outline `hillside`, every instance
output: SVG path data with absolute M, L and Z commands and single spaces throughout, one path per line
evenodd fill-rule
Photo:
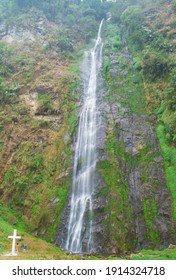
M 101 19 L 104 18 L 102 37 L 104 43 L 103 52 L 103 62 L 97 96 L 98 113 L 101 119 L 101 123 L 97 132 L 97 151 L 98 155 L 97 172 L 97 186 L 94 196 L 94 225 L 93 233 L 96 246 L 92 254 L 106 258 L 110 256 L 139 259 L 146 258 L 176 259 L 174 246 L 168 249 L 170 243 L 176 244 L 175 232 L 176 228 L 176 120 L 175 115 L 176 101 L 175 97 L 176 83 L 176 55 L 175 51 L 176 41 L 176 0 L 168 1 L 116 1 L 116 3 L 109 3 L 98 1 L 49 1 L 24 1 L 0 1 L 0 124 L 0 204 L 1 224 L 0 242 L 4 253 L 9 252 L 9 242 L 7 238 L 14 228 L 29 239 L 29 256 L 19 255 L 20 259 L 66 259 L 72 257 L 63 253 L 54 243 L 60 244 L 66 237 L 70 194 L 73 172 L 73 158 L 81 108 L 83 101 L 82 93 L 84 88 L 83 79 L 84 74 L 83 63 L 84 51 L 90 49 L 96 37 Z M 38 247 L 39 255 L 33 255 L 32 249 Z M 140 255 L 130 255 L 142 251 Z

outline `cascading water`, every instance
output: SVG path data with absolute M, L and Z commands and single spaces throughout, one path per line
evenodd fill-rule
M 102 58 L 102 51 L 103 45 L 101 37 L 101 32 L 103 21 L 103 19 L 100 24 L 97 39 L 93 48 L 88 52 L 86 52 L 86 57 L 84 66 L 85 68 L 85 72 L 89 77 L 85 76 L 84 81 L 85 86 L 84 89 L 84 94 L 83 107 L 81 111 L 78 132 L 78 134 L 75 151 L 73 175 L 73 181 L 71 199 L 71 206 L 68 227 L 68 234 L 65 246 L 65 249 L 74 253 L 80 253 L 83 251 L 87 252 L 93 249 L 92 222 L 93 224 L 93 203 L 92 198 L 95 185 L 95 174 L 97 157 L 96 154 L 96 129 L 97 125 L 96 110 L 96 100 L 97 80 L 97 76 L 101 66 Z M 83 231 L 88 233 L 86 244 L 83 250 Z

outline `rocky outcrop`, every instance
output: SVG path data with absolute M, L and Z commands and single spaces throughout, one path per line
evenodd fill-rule
M 98 121 L 97 128 L 97 151 L 98 157 L 95 192 L 93 202 L 93 212 L 94 217 L 93 228 L 94 248 L 91 253 L 103 255 L 118 255 L 137 250 L 146 249 L 161 249 L 176 241 L 173 232 L 175 226 L 172 217 L 172 205 L 169 192 L 167 187 L 164 168 L 164 164 L 155 130 L 151 123 L 152 117 L 148 117 L 140 107 L 140 101 L 142 109 L 142 92 L 136 96 L 136 101 L 134 96 L 139 89 L 135 82 L 132 87 L 128 84 L 131 77 L 136 81 L 136 74 L 133 68 L 133 61 L 127 47 L 115 54 L 110 50 L 109 54 L 110 60 L 109 74 L 111 78 L 110 82 L 114 92 L 109 93 L 112 89 L 103 90 L 101 76 L 97 100 L 97 117 Z M 70 209 L 70 194 L 63 213 L 56 240 L 56 243 L 63 248 L 66 241 L 68 220 Z M 82 72 L 84 79 L 87 73 Z M 109 139 L 113 136 L 116 139 Z M 121 62 L 118 61 L 121 56 Z
M 48 21 L 44 15 L 40 15 L 40 13 L 36 11 L 36 14 L 28 14 L 27 18 L 26 15 L 22 15 L 18 22 L 12 23 L 8 25 L 2 22 L 0 24 L 0 39 L 4 41 L 9 44 L 16 42 L 24 45 L 28 43 L 36 43 L 34 42 L 40 43 L 44 46 L 48 46 L 47 36 L 57 29 L 58 25 L 55 24 Z
M 121 217 L 116 209 L 114 213 L 110 206 L 110 211 L 117 217 L 110 220 L 109 227 L 113 227 L 115 232 L 111 233 L 107 246 L 110 254 L 132 250 L 146 248 L 161 249 L 167 246 L 175 240 L 174 231 L 175 225 L 172 216 L 172 204 L 166 181 L 164 165 L 164 161 L 162 157 L 158 139 L 156 135 L 155 129 L 151 124 L 151 118 L 144 114 L 141 109 L 143 105 L 137 102 L 142 98 L 136 95 L 136 108 L 134 106 L 134 96 L 136 92 L 140 90 L 133 83 L 133 87 L 127 86 L 133 74 L 134 80 L 136 76 L 133 66 L 133 61 L 126 46 L 125 48 L 115 54 L 110 51 L 111 65 L 110 63 L 111 83 L 113 81 L 115 88 L 113 98 L 113 102 L 109 103 L 110 107 L 109 113 L 107 113 L 107 120 L 113 128 L 116 141 L 117 141 L 118 150 L 116 153 L 116 172 L 121 174 L 120 178 L 127 186 L 126 191 L 127 197 L 131 211 L 129 216 L 126 215 L 126 210 L 123 206 Z M 119 56 L 123 60 L 123 64 L 119 63 Z M 116 193 L 110 189 L 111 197 Z M 110 198 L 107 204 L 111 205 L 112 201 Z M 124 249 L 124 243 L 127 244 L 126 249 Z M 113 241 L 115 235 L 117 242 Z M 122 191 L 123 184 L 119 187 Z M 119 228 L 124 228 L 123 233 Z M 117 184 L 117 191 L 118 191 L 118 182 Z M 108 160 L 111 164 L 111 159 Z

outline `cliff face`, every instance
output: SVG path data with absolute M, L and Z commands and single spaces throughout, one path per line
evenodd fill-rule
M 99 89 L 97 93 L 98 100 L 97 105 L 100 122 L 99 128 L 97 131 L 97 150 L 99 154 L 96 192 L 94 198 L 94 216 L 93 233 L 95 245 L 94 250 L 97 254 L 112 255 L 116 255 L 131 251 L 145 249 L 162 249 L 167 247 L 171 243 L 175 243 L 175 223 L 173 217 L 173 209 L 171 197 L 166 181 L 165 166 L 156 130 L 156 116 L 148 114 L 145 101 L 143 82 L 138 71 L 135 68 L 135 64 L 126 42 L 121 28 L 117 28 L 115 24 L 105 22 L 104 31 L 103 30 L 105 44 L 104 47 L 104 66 L 99 81 Z M 68 217 L 70 209 L 70 200 L 69 197 L 63 214 L 57 238 L 57 244 L 62 247 L 65 242 L 67 235 L 67 231 Z M 113 36 L 119 38 L 118 46 L 115 49 L 113 45 Z
M 7 73 L 4 73 L 3 84 L 6 90 L 1 101 L 1 114 L 0 118 L 1 128 L 1 147 L 0 152 L 1 170 L 0 179 L 1 183 L 0 192 L 3 205 L 7 205 L 13 210 L 8 216 L 4 215 L 4 218 L 17 224 L 22 219 L 28 230 L 36 235 L 45 236 L 49 241 L 54 240 L 55 232 L 63 205 L 65 201 L 70 184 L 71 171 L 71 137 L 76 119 L 76 105 L 77 101 L 76 92 L 78 81 L 74 72 L 74 76 L 70 69 L 71 64 L 67 62 L 63 55 L 58 55 L 55 33 L 59 26 L 48 21 L 45 16 L 38 13 L 28 14 L 27 21 L 25 15 L 19 27 L 15 25 L 8 28 L 1 22 L 0 33 L 3 51 L 7 53 L 8 49 L 10 53 L 3 62 L 8 66 Z M 9 91 L 12 86 L 16 88 Z M 8 89 L 10 94 L 5 94 Z
M 106 118 L 107 122 L 106 141 L 105 149 L 107 152 L 107 157 L 99 162 L 99 171 L 105 181 L 108 200 L 104 213 L 108 213 L 108 218 L 105 222 L 109 231 L 109 239 L 107 247 L 108 252 L 116 254 L 137 248 L 139 250 L 149 248 L 156 248 L 160 249 L 168 246 L 171 242 L 175 242 L 175 238 L 174 233 L 175 227 L 171 197 L 166 182 L 166 178 L 164 164 L 154 125 L 155 118 L 146 114 L 145 102 L 143 100 L 143 92 L 142 83 L 137 80 L 138 74 L 134 68 L 133 59 L 129 52 L 126 42 L 122 38 L 123 44 L 119 50 L 113 50 L 110 40 L 106 39 L 105 51 L 109 56 L 108 69 L 104 68 L 104 75 L 108 90 L 106 98 L 107 102 Z M 107 32 L 114 27 L 107 24 L 106 28 Z

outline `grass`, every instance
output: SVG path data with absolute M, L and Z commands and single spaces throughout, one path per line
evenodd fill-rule
M 169 250 L 168 248 L 161 251 L 144 250 L 143 250 L 138 254 L 132 254 L 131 257 L 132 260 L 176 260 L 176 248 L 170 249 Z
M 0 219 L 0 253 L 0 260 L 34 260 L 64 260 L 68 259 L 68 260 L 72 259 L 77 260 L 84 259 L 84 257 L 80 256 L 66 254 L 59 248 L 54 245 L 43 240 L 26 233 L 23 229 L 19 229 L 15 226 L 13 226 L 6 222 L 1 218 Z M 21 236 L 19 252 L 18 256 L 14 257 L 8 257 L 4 255 L 11 253 L 11 245 L 12 243 L 10 239 L 8 239 L 8 236 L 13 234 L 13 231 L 15 227 L 17 230 L 17 236 Z M 21 245 L 24 242 L 27 246 L 27 250 L 25 254 L 23 251 Z M 88 256 L 87 259 L 89 259 Z
M 125 160 L 125 156 L 124 143 L 122 142 L 119 143 L 116 138 L 115 131 L 114 123 L 109 123 L 106 135 L 106 150 L 108 153 L 108 157 L 106 160 L 99 162 L 99 171 L 105 182 L 107 186 L 107 194 L 108 204 L 105 210 L 109 215 L 109 222 L 106 221 L 110 236 L 111 241 L 113 242 L 119 251 L 126 251 L 131 250 L 134 246 L 135 241 L 133 240 L 134 236 L 130 232 L 129 228 L 131 222 L 129 222 L 127 226 L 126 220 L 133 220 L 132 215 L 133 215 L 129 200 L 129 190 L 127 185 L 125 181 L 125 172 L 122 168 L 122 164 Z
M 173 203 L 173 213 L 175 221 L 176 219 L 176 151 L 175 147 L 172 146 L 168 144 L 166 139 L 164 126 L 163 125 L 159 125 L 157 129 L 158 136 L 160 143 L 161 149 L 165 162 L 165 166 L 166 176 L 168 187 L 170 191 Z
M 6 221 L 0 218 L 0 260 L 104 260 L 120 260 L 124 259 L 128 260 L 132 259 L 133 260 L 176 260 L 176 248 L 170 249 L 166 249 L 161 251 L 143 250 L 137 254 L 133 254 L 124 256 L 110 256 L 104 257 L 75 255 L 67 254 L 53 244 L 47 242 L 39 238 L 37 238 L 27 233 L 26 232 L 24 226 L 19 224 L 18 225 L 11 225 Z M 14 228 L 17 229 L 17 235 L 21 236 L 19 252 L 18 256 L 14 257 L 10 257 L 4 256 L 11 252 L 11 247 L 12 241 L 8 239 L 8 235 L 12 235 Z M 27 250 L 25 254 L 23 251 L 21 245 L 23 243 L 27 243 Z
M 73 255 L 64 253 L 61 249 L 57 247 L 53 244 L 51 244 L 43 240 L 26 233 L 24 230 L 13 226 L 6 222 L 0 217 L 0 260 L 123 260 L 154 260 L 176 260 L 176 248 L 170 249 L 166 249 L 161 251 L 143 250 L 137 254 L 133 254 L 129 256 L 127 255 L 122 257 L 118 256 L 99 257 L 93 256 L 89 256 Z M 9 257 L 5 255 L 11 252 L 11 240 L 8 239 L 8 235 L 12 235 L 14 228 L 17 228 L 17 234 L 22 237 L 19 243 L 27 243 L 27 250 L 25 254 L 20 246 L 18 256 L 14 257 Z

